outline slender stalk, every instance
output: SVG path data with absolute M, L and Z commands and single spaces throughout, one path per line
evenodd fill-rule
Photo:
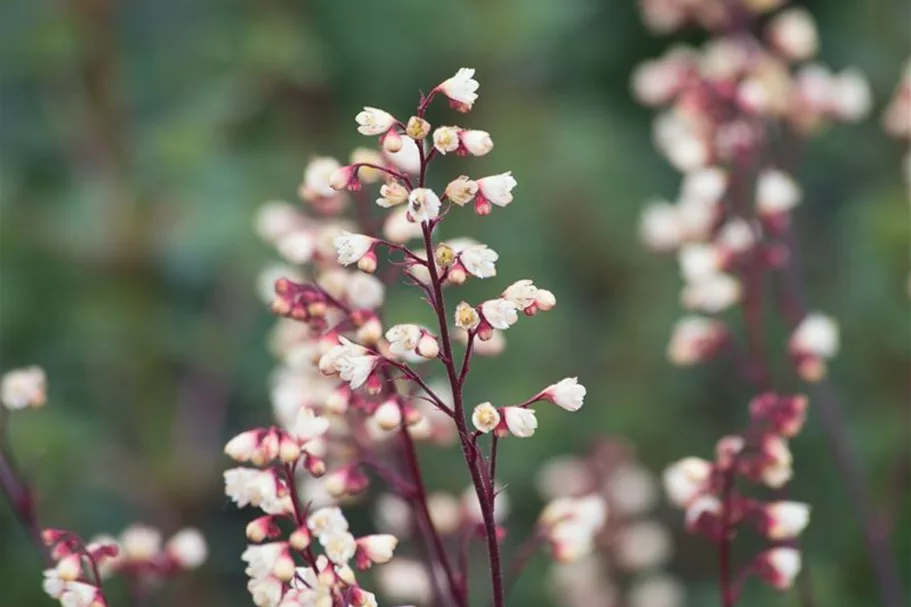
M 487 543 L 494 607 L 504 607 L 504 594 L 499 545 L 497 537 L 493 508 L 493 487 L 485 482 L 486 470 L 469 438 L 469 434 L 464 412 L 462 385 L 455 367 L 441 282 L 434 262 L 428 264 L 434 298 L 433 302 L 439 325 L 443 358 L 453 396 L 454 408 L 454 418 L 459 434 L 464 459 L 468 467 L 481 509 Z M 435 259 L 431 227 L 425 222 L 422 226 L 425 250 L 429 261 Z
M 42 538 L 41 531 L 36 519 L 31 495 L 28 486 L 19 476 L 13 465 L 1 448 L 0 451 L 0 489 L 19 523 L 31 541 L 45 566 L 53 566 L 53 560 Z

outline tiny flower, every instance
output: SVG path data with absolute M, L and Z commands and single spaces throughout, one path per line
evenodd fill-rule
M 774 488 L 780 488 L 788 482 L 793 475 L 792 463 L 793 458 L 786 440 L 774 435 L 769 435 L 764 438 L 762 445 L 762 461 L 759 471 L 759 480 L 769 487 Z
M 581 408 L 586 392 L 586 388 L 578 383 L 577 377 L 566 378 L 557 383 L 550 386 L 540 393 L 539 398 L 545 399 L 555 404 L 568 411 L 576 411 Z
M 681 301 L 687 308 L 704 311 L 710 313 L 718 313 L 732 306 L 741 298 L 741 285 L 737 279 L 727 274 L 717 273 L 686 285 L 681 294 Z
M 754 231 L 749 222 L 743 219 L 736 218 L 726 222 L 719 232 L 717 240 L 717 245 L 724 251 L 736 254 L 744 253 L 749 250 L 754 246 L 756 239 Z
M 103 597 L 97 587 L 88 583 L 72 581 L 66 584 L 60 597 L 59 597 L 62 607 L 104 607 L 105 603 Z
M 512 202 L 513 198 L 511 191 L 517 184 L 516 180 L 512 177 L 511 172 L 507 172 L 500 174 L 483 178 L 477 180 L 478 190 L 475 201 L 476 211 L 479 215 L 485 215 L 490 213 L 490 203 L 494 204 L 501 207 L 505 207 Z
M 56 566 L 56 573 L 60 580 L 67 582 L 76 581 L 82 572 L 82 555 L 79 553 L 72 553 L 59 560 Z
M 357 540 L 357 546 L 366 558 L 369 563 L 380 564 L 386 563 L 392 559 L 394 551 L 398 543 L 398 539 L 394 536 L 389 534 L 376 534 L 362 537 Z
M 477 430 L 483 433 L 488 433 L 497 427 L 500 423 L 500 415 L 497 409 L 489 402 L 484 402 L 475 407 L 472 414 L 472 423 Z
M 538 297 L 539 289 L 534 285 L 532 280 L 524 279 L 516 282 L 509 286 L 501 295 L 502 298 L 511 301 L 520 309 L 524 310 L 534 305 Z
M 373 247 L 375 246 L 376 240 L 368 236 L 346 232 L 341 232 L 343 233 L 335 237 L 334 242 L 337 252 L 339 264 L 340 263 L 346 266 L 359 261 L 372 252 Z
M 335 159 L 328 157 L 318 157 L 312 159 L 305 168 L 303 180 L 300 189 L 300 193 L 303 198 L 312 202 L 321 198 L 329 198 L 336 195 L 336 191 L 330 184 L 330 178 L 341 165 Z
M 699 495 L 688 504 L 686 505 L 685 518 L 685 522 L 686 528 L 690 531 L 694 531 L 704 524 L 704 516 L 709 521 L 721 514 L 722 510 L 722 504 L 720 500 L 712 495 Z
M 309 407 L 300 407 L 297 413 L 293 423 L 289 428 L 289 433 L 302 444 L 304 444 L 324 434 L 328 431 L 330 423 L 327 418 L 317 415 L 313 409 Z
M 197 529 L 188 528 L 180 531 L 169 539 L 165 546 L 165 550 L 178 565 L 185 569 L 192 569 L 200 566 L 207 559 L 207 546 L 204 537 Z
M 390 129 L 380 136 L 380 142 L 384 151 L 391 154 L 395 154 L 401 151 L 404 145 L 404 140 L 396 129 Z
M 271 515 L 259 517 L 248 523 L 245 529 L 245 533 L 248 540 L 258 543 L 267 538 L 276 537 L 280 534 L 280 530 L 275 523 L 275 518 Z
M 705 167 L 685 173 L 681 188 L 681 198 L 695 200 L 703 203 L 710 204 L 718 202 L 723 196 L 728 187 L 729 177 L 724 169 L 717 167 Z
M 684 238 L 683 225 L 677 207 L 669 203 L 659 201 L 650 203 L 644 208 L 640 216 L 639 227 L 639 235 L 641 240 L 646 247 L 654 251 L 661 252 L 673 251 L 680 245 Z
M 798 550 L 788 547 L 776 547 L 762 553 L 757 559 L 760 569 L 760 576 L 777 589 L 784 590 L 792 586 L 801 568 L 801 556 Z
M 428 222 L 438 216 L 440 209 L 440 201 L 436 194 L 431 190 L 426 188 L 419 188 L 412 190 L 409 196 L 408 213 L 408 220 L 417 223 Z
M 256 429 L 243 432 L 230 440 L 225 446 L 224 450 L 225 454 L 238 462 L 247 462 L 254 458 L 259 449 L 260 443 L 263 433 L 260 429 Z
M 160 552 L 161 544 L 161 534 L 157 529 L 143 525 L 132 525 L 121 533 L 119 544 L 122 546 L 123 557 L 130 561 L 137 562 L 150 561 Z
M 440 91 L 450 99 L 453 106 L 459 111 L 466 112 L 470 110 L 479 96 L 476 92 L 479 87 L 479 83 L 474 78 L 475 70 L 470 68 L 461 68 L 454 76 L 448 79 L 436 87 L 436 90 Z
M 802 195 L 801 189 L 790 175 L 778 170 L 770 169 L 762 172 L 757 179 L 756 200 L 757 209 L 760 214 L 766 216 L 772 216 L 786 213 L 795 207 L 800 202 Z
M 538 424 L 534 410 L 517 407 L 504 407 L 502 410 L 502 415 L 505 421 L 505 425 L 509 432 L 515 436 L 522 438 L 526 438 L 533 435 Z
M 308 527 L 316 537 L 326 534 L 337 534 L 348 530 L 349 526 L 346 518 L 340 508 L 333 506 L 317 509 L 308 518 L 307 523 Z
M 768 39 L 775 48 L 787 58 L 796 61 L 801 61 L 809 59 L 817 53 L 819 44 L 817 28 L 813 17 L 806 9 L 799 7 L 792 7 L 776 15 L 769 23 L 766 31 Z
M 712 472 L 712 464 L 705 460 L 694 457 L 687 457 L 672 464 L 663 472 L 663 481 L 665 489 L 672 504 L 679 507 L 685 507 L 704 490 Z
M 315 249 L 315 243 L 312 234 L 306 231 L 295 231 L 281 237 L 276 243 L 276 247 L 280 255 L 287 261 L 293 264 L 306 264 L 311 260 Z
M 473 156 L 483 156 L 490 152 L 494 146 L 492 139 L 487 131 L 475 130 L 462 130 L 459 134 L 459 139 L 463 147 Z
M 395 430 L 401 426 L 402 419 L 401 408 L 397 402 L 392 400 L 381 403 L 374 412 L 373 417 L 376 421 L 379 427 L 387 431 Z
M 402 146 L 400 150 L 396 151 L 387 150 L 384 146 L 384 154 L 389 162 L 401 171 L 412 174 L 419 174 L 421 163 L 421 158 L 417 143 L 410 138 L 401 138 L 401 142 Z M 389 133 L 395 133 L 394 129 Z
M 686 316 L 678 321 L 675 325 L 667 350 L 668 359 L 673 363 L 679 366 L 689 366 L 705 360 L 713 354 L 726 335 L 724 324 L 709 318 L 698 316 Z
M 556 297 L 550 290 L 538 288 L 533 308 L 542 311 L 548 311 L 552 309 L 556 306 Z M 528 312 L 528 308 L 526 308 L 526 312 Z
M 788 501 L 768 503 L 763 509 L 764 519 L 764 529 L 768 538 L 772 540 L 787 540 L 798 536 L 806 527 L 809 522 L 810 514 L 810 507 L 804 503 Z
M 28 407 L 39 407 L 45 404 L 46 398 L 46 377 L 42 368 L 35 366 L 12 370 L 3 375 L 0 391 L 0 399 L 7 408 L 13 410 L 22 409 Z
M 872 94 L 869 83 L 864 75 L 857 69 L 849 68 L 836 75 L 833 81 L 834 94 L 832 99 L 833 111 L 837 117 L 845 121 L 854 122 L 861 120 L 869 114 L 872 103 Z
M 499 257 L 498 253 L 484 245 L 472 245 L 462 250 L 459 254 L 459 259 L 463 266 L 470 274 L 478 278 L 488 278 L 496 275 L 496 270 L 495 263 Z
M 518 319 L 517 308 L 515 303 L 506 299 L 500 298 L 483 302 L 480 307 L 485 321 L 493 328 L 502 330 L 507 328 L 516 323 Z
M 423 331 L 420 326 L 413 324 L 399 324 L 389 328 L 386 332 L 386 338 L 390 343 L 390 352 L 397 356 L 404 356 L 415 351 Z
M 711 244 L 703 243 L 691 243 L 683 246 L 677 254 L 682 276 L 686 282 L 696 282 L 700 280 L 710 278 L 719 272 L 723 263 L 723 258 L 718 248 Z
M 455 326 L 468 331 L 476 329 L 480 323 L 480 317 L 476 309 L 466 302 L 462 301 L 457 305 L 455 312 Z
M 417 116 L 413 116 L 409 118 L 406 127 L 406 134 L 414 140 L 423 140 L 430 132 L 431 126 L 429 122 Z
M 363 111 L 357 114 L 356 121 L 358 124 L 358 131 L 364 135 L 379 135 L 384 133 L 394 126 L 396 119 L 390 114 L 380 109 L 369 107 L 364 107 Z
M 360 183 L 357 176 L 358 170 L 358 165 L 346 165 L 335 170 L 329 177 L 329 184 L 333 191 L 339 191 L 346 190 L 356 191 L 360 189 Z
M 795 360 L 799 374 L 807 381 L 817 381 L 826 374 L 825 360 L 833 357 L 837 354 L 839 347 L 839 336 L 838 325 L 832 318 L 819 313 L 811 313 L 804 318 L 792 334 L 789 343 L 789 348 Z
M 287 488 L 277 480 L 272 470 L 261 470 L 250 468 L 234 468 L 224 472 L 225 488 L 226 495 L 240 507 L 251 506 L 261 508 L 266 514 L 285 514 L 291 506 L 290 502 L 287 498 Z
M 433 140 L 435 149 L 440 153 L 444 155 L 449 152 L 453 152 L 458 150 L 461 144 L 459 135 L 460 129 L 454 126 L 441 126 L 436 129 L 433 134 Z
M 427 360 L 436 358 L 439 354 L 439 345 L 437 339 L 428 332 L 424 331 L 417 345 L 416 353 Z
M 404 203 L 408 200 L 409 193 L 407 189 L 396 181 L 382 184 L 380 191 L 380 198 L 377 199 L 376 204 L 381 207 L 388 208 Z
M 319 540 L 324 549 L 329 560 L 336 564 L 345 564 L 354 557 L 357 549 L 357 544 L 353 535 L 346 531 L 335 533 L 325 533 L 319 536 Z
M 455 204 L 462 206 L 473 200 L 479 189 L 477 182 L 471 180 L 466 176 L 463 175 L 452 181 L 447 186 L 445 192 L 448 198 Z

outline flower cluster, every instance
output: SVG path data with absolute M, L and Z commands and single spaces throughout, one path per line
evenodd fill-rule
M 280 365 L 273 377 L 272 400 L 277 426 L 245 431 L 227 443 L 225 453 L 246 466 L 225 472 L 225 492 L 240 506 L 252 505 L 264 511 L 247 529 L 250 541 L 276 540 L 249 549 L 245 554 L 254 602 L 261 606 L 322 605 L 322 599 L 354 605 L 371 604 L 374 596 L 359 586 L 352 568 L 382 563 L 376 578 L 391 597 L 420 602 L 432 594 L 453 605 L 467 606 L 467 569 L 456 570 L 446 540 L 460 538 L 460 561 L 475 536 L 487 546 L 494 606 L 502 607 L 504 598 L 499 550 L 506 499 L 496 481 L 496 444 L 504 436 L 532 437 L 538 424 L 532 404 L 548 401 L 569 412 L 581 408 L 587 390 L 574 378 L 563 379 L 515 405 L 478 404 L 473 410 L 464 404 L 463 387 L 473 356 L 495 356 L 505 348 L 504 332 L 524 317 L 555 308 L 556 296 L 527 278 L 513 283 L 489 299 L 447 308 L 443 292 L 472 280 L 495 280 L 499 254 L 486 244 L 467 238 L 439 238 L 439 227 L 448 213 L 470 204 L 480 218 L 511 204 L 517 182 L 509 170 L 480 178 L 461 174 L 436 190 L 427 183 L 429 165 L 438 156 L 482 157 L 495 148 L 490 132 L 454 125 L 433 127 L 425 118 L 426 107 L 437 97 L 446 97 L 455 110 L 468 113 L 478 98 L 474 70 L 464 68 L 420 98 L 416 113 L 406 119 L 376 107 L 365 107 L 355 118 L 359 134 L 375 138 L 377 147 L 356 149 L 347 165 L 330 158 L 314 158 L 307 167 L 299 193 L 307 210 L 278 200 L 264 204 L 256 220 L 257 230 L 287 263 L 263 271 L 264 294 L 279 319 L 271 344 Z M 459 442 L 472 483 L 464 498 L 427 492 L 415 449 L 418 440 L 446 446 Z M 378 477 L 388 492 L 383 503 L 395 503 L 403 524 L 387 524 L 395 515 L 384 513 L 388 534 L 354 538 L 337 503 L 358 499 Z M 383 318 L 386 288 L 398 275 L 420 291 L 434 321 L 387 324 Z M 398 539 L 418 535 L 431 550 L 421 577 L 413 573 L 416 564 L 405 555 L 391 556 Z M 407 571 L 414 593 L 402 592 L 383 582 Z M 433 361 L 445 372 L 445 380 L 432 379 L 433 370 L 418 366 Z M 286 537 L 277 523 L 286 519 L 294 529 Z M 458 341 L 466 345 L 460 362 L 454 356 Z M 378 185 L 377 196 L 367 195 L 364 184 Z M 592 523 L 585 531 L 590 535 L 601 525 Z M 489 434 L 489 454 L 481 449 Z M 345 217 L 353 206 L 355 221 Z
M 777 588 L 788 588 L 799 571 L 801 560 L 796 538 L 809 519 L 809 506 L 780 498 L 793 472 L 788 440 L 801 429 L 807 398 L 775 394 L 764 323 L 766 277 L 776 273 L 784 287 L 778 298 L 781 315 L 792 331 L 786 348 L 798 376 L 808 382 L 820 382 L 826 374 L 826 363 L 839 349 L 838 326 L 829 316 L 809 312 L 788 285 L 794 284 L 794 246 L 790 234 L 791 215 L 804 196 L 786 161 L 790 147 L 831 121 L 854 122 L 866 117 L 871 107 L 871 94 L 865 78 L 853 67 L 836 73 L 813 60 L 820 42 L 813 17 L 801 7 L 778 10 L 783 2 L 746 0 L 729 1 L 641 0 L 645 22 L 660 33 L 695 23 L 713 34 L 700 50 L 676 45 L 662 57 L 641 64 L 632 75 L 632 93 L 644 105 L 664 108 L 654 121 L 655 146 L 684 176 L 676 202 L 650 201 L 641 214 L 640 235 L 647 249 L 676 254 L 683 283 L 679 301 L 688 313 L 675 324 L 666 352 L 672 364 L 690 367 L 722 353 L 730 354 L 758 395 L 750 404 L 751 422 L 747 431 L 720 439 L 714 462 L 689 457 L 669 467 L 663 476 L 670 501 L 686 511 L 687 529 L 707 535 L 719 546 L 722 604 L 726 607 L 736 604 L 744 577 L 755 573 Z M 754 523 L 775 545 L 744 567 L 736 583 L 732 578 L 730 543 L 739 525 Z M 764 502 L 739 494 L 734 483 L 739 477 L 780 490 L 778 501 Z M 743 341 L 725 313 L 737 307 L 743 311 Z
M 714 462 L 688 456 L 665 469 L 663 480 L 668 497 L 674 505 L 685 510 L 686 529 L 704 534 L 714 541 L 720 541 L 742 524 L 751 523 L 767 538 L 780 544 L 758 555 L 742 574 L 756 573 L 776 588 L 784 589 L 790 586 L 800 569 L 800 553 L 790 542 L 799 535 L 809 522 L 810 507 L 806 504 L 789 501 L 762 501 L 742 495 L 734 488 L 737 476 L 774 489 L 782 488 L 793 476 L 792 457 L 787 441 L 798 434 L 804 423 L 807 400 L 804 396 L 783 396 L 766 392 L 750 402 L 751 425 L 745 434 L 725 436 L 717 442 Z
M 145 596 L 155 585 L 182 572 L 201 566 L 207 557 L 207 545 L 201 533 L 193 528 L 184 528 L 163 544 L 161 531 L 144 525 L 134 525 L 124 530 L 119 538 L 102 534 L 87 542 L 71 531 L 51 528 L 41 530 L 36 526 L 37 514 L 33 509 L 34 500 L 24 480 L 20 478 L 4 451 L 0 448 L 0 464 L 4 469 L 3 489 L 20 519 L 25 523 L 36 538 L 40 537 L 41 548 L 56 565 L 44 571 L 43 590 L 52 598 L 59 600 L 64 607 L 104 607 L 108 604 L 101 582 L 115 573 L 126 580 L 135 596 Z M 10 410 L 44 406 L 47 396 L 46 374 L 41 367 L 31 366 L 9 371 L 3 375 L 1 401 Z
M 658 483 L 654 475 L 636 459 L 634 448 L 619 439 L 605 439 L 598 443 L 586 457 L 563 456 L 552 459 L 543 466 L 537 476 L 538 492 L 551 501 L 541 516 L 545 523 L 566 506 L 560 504 L 573 504 L 576 517 L 588 510 L 591 522 L 601 522 L 604 510 L 610 511 L 610 523 L 597 530 L 590 543 L 571 545 L 565 541 L 573 536 L 564 532 L 552 533 L 556 528 L 551 525 L 542 526 L 542 535 L 552 546 L 556 555 L 579 557 L 572 560 L 560 559 L 550 568 L 550 585 L 555 602 L 564 607 L 623 604 L 633 607 L 680 607 L 684 601 L 683 584 L 661 569 L 672 556 L 673 547 L 670 531 L 658 521 L 654 513 L 658 500 Z

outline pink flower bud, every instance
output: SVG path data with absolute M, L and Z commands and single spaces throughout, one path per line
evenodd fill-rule
M 286 463 L 295 463 L 301 457 L 301 450 L 296 440 L 284 433 L 282 433 L 279 443 L 279 458 Z
M 73 553 L 62 558 L 57 564 L 56 569 L 58 577 L 62 580 L 69 582 L 75 581 L 82 574 L 82 556 L 78 553 Z
M 360 189 L 361 185 L 357 177 L 357 165 L 347 165 L 339 168 L 332 172 L 329 178 L 329 184 L 332 189 L 336 191 L 348 190 L 352 191 L 356 191 Z
M 788 547 L 777 547 L 764 552 L 757 557 L 756 564 L 759 575 L 772 586 L 780 590 L 784 590 L 791 587 L 801 568 L 801 556 L 798 550 Z
M 265 539 L 277 537 L 280 533 L 280 529 L 275 524 L 273 515 L 267 515 L 259 517 L 248 523 L 245 530 L 246 536 L 250 541 L 257 543 L 264 541 Z
M 479 130 L 463 130 L 459 132 L 459 138 L 462 145 L 467 152 L 474 156 L 482 156 L 487 154 L 493 149 L 494 145 L 489 133 Z
M 401 409 L 398 403 L 394 400 L 389 400 L 379 405 L 374 412 L 373 416 L 380 428 L 387 431 L 391 431 L 400 427 L 402 420 Z
M 239 434 L 232 439 L 225 445 L 224 452 L 230 457 L 236 461 L 242 463 L 249 461 L 253 458 L 258 448 L 260 440 L 263 434 L 263 429 L 253 429 Z
M 296 551 L 300 552 L 306 550 L 309 546 L 312 540 L 312 536 L 306 525 L 299 527 L 292 532 L 289 537 L 289 545 Z
M 436 338 L 432 335 L 426 332 L 424 332 L 418 342 L 416 352 L 422 357 L 426 359 L 435 359 L 439 354 L 439 346 Z
M 763 531 L 769 539 L 778 541 L 795 538 L 805 529 L 809 522 L 810 514 L 810 507 L 804 503 L 789 501 L 781 501 L 767 504 L 762 512 L 763 516 L 762 525 Z
M 531 437 L 534 433 L 538 425 L 534 410 L 517 407 L 502 407 L 501 412 L 506 427 L 511 434 L 518 437 L 523 438 Z
M 398 540 L 395 536 L 387 534 L 377 534 L 362 537 L 357 540 L 358 551 L 363 554 L 370 563 L 381 564 L 386 563 L 392 558 L 394 550 L 398 544 Z

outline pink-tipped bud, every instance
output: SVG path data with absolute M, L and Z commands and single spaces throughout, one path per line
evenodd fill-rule
M 425 332 L 417 343 L 417 354 L 426 359 L 435 359 L 439 354 L 439 345 L 436 338 L 432 335 Z
M 756 421 L 767 425 L 771 431 L 786 437 L 794 437 L 800 432 L 805 421 L 808 399 L 805 395 L 782 396 L 772 393 L 765 393 L 754 398 L 749 405 L 752 418 Z
M 280 529 L 275 524 L 273 516 L 267 515 L 255 519 L 246 525 L 246 536 L 251 542 L 258 543 L 264 541 L 265 539 L 277 537 L 280 533 Z
M 303 525 L 291 533 L 289 537 L 289 545 L 296 551 L 300 552 L 306 550 L 309 546 L 312 540 L 312 536 L 306 525 Z
M 296 565 L 293 559 L 286 550 L 276 561 L 273 568 L 273 575 L 280 580 L 284 582 L 289 582 L 295 577 L 296 569 Z
M 756 568 L 760 577 L 777 589 L 784 590 L 791 587 L 801 568 L 801 556 L 798 550 L 788 547 L 777 547 L 761 553 L 756 560 Z
M 305 467 L 310 475 L 316 478 L 320 478 L 326 474 L 326 464 L 321 458 L 308 454 L 305 461 Z
M 810 517 L 810 507 L 804 503 L 789 501 L 767 503 L 762 512 L 762 521 L 761 526 L 763 531 L 769 539 L 778 541 L 791 539 L 797 537 L 808 525 Z
M 474 203 L 475 207 L 475 211 L 478 216 L 485 216 L 490 214 L 492 210 L 492 205 L 483 195 L 479 190 L 475 197 Z
M 252 460 L 257 451 L 263 432 L 261 429 L 253 429 L 241 433 L 233 438 L 225 445 L 224 452 L 230 457 L 238 462 L 242 463 Z
M 385 151 L 391 154 L 395 154 L 401 150 L 403 146 L 403 142 L 400 134 L 394 129 L 389 129 L 381 138 L 381 144 L 384 150 Z
M 73 553 L 61 559 L 57 564 L 56 569 L 58 577 L 62 580 L 71 582 L 78 579 L 82 572 L 82 559 L 81 555 L 77 553 Z
M 358 586 L 354 586 L 348 591 L 348 595 L 350 603 L 353 607 L 369 607 L 377 604 L 375 595 L 365 590 Z
M 467 273 L 461 264 L 455 264 L 450 269 L 447 275 L 446 279 L 448 283 L 456 285 L 464 284 L 467 279 Z
M 332 189 L 338 191 L 348 190 L 353 191 L 357 191 L 361 189 L 361 184 L 357 177 L 357 165 L 347 165 L 337 169 L 330 175 L 329 184 Z
M 380 564 L 387 563 L 392 557 L 395 549 L 398 543 L 398 539 L 394 536 L 389 534 L 377 534 L 362 537 L 357 540 L 358 549 L 358 553 L 366 557 L 367 567 L 371 564 Z
M 296 440 L 288 435 L 283 433 L 279 442 L 279 458 L 286 463 L 295 463 L 301 457 L 301 450 Z
M 372 250 L 370 250 L 359 259 L 356 266 L 362 271 L 368 273 L 372 273 L 376 271 L 377 265 L 377 258 L 376 253 Z
M 537 291 L 534 304 L 537 309 L 541 311 L 548 311 L 554 308 L 557 302 L 554 294 L 550 291 L 546 289 L 539 289 Z
M 328 493 L 336 498 L 348 495 L 355 495 L 365 490 L 369 484 L 369 478 L 356 466 L 349 466 L 328 474 L 325 479 L 325 487 Z
M 387 431 L 391 431 L 401 426 L 402 419 L 400 406 L 395 400 L 389 400 L 379 405 L 376 409 L 373 416 L 380 428 Z

